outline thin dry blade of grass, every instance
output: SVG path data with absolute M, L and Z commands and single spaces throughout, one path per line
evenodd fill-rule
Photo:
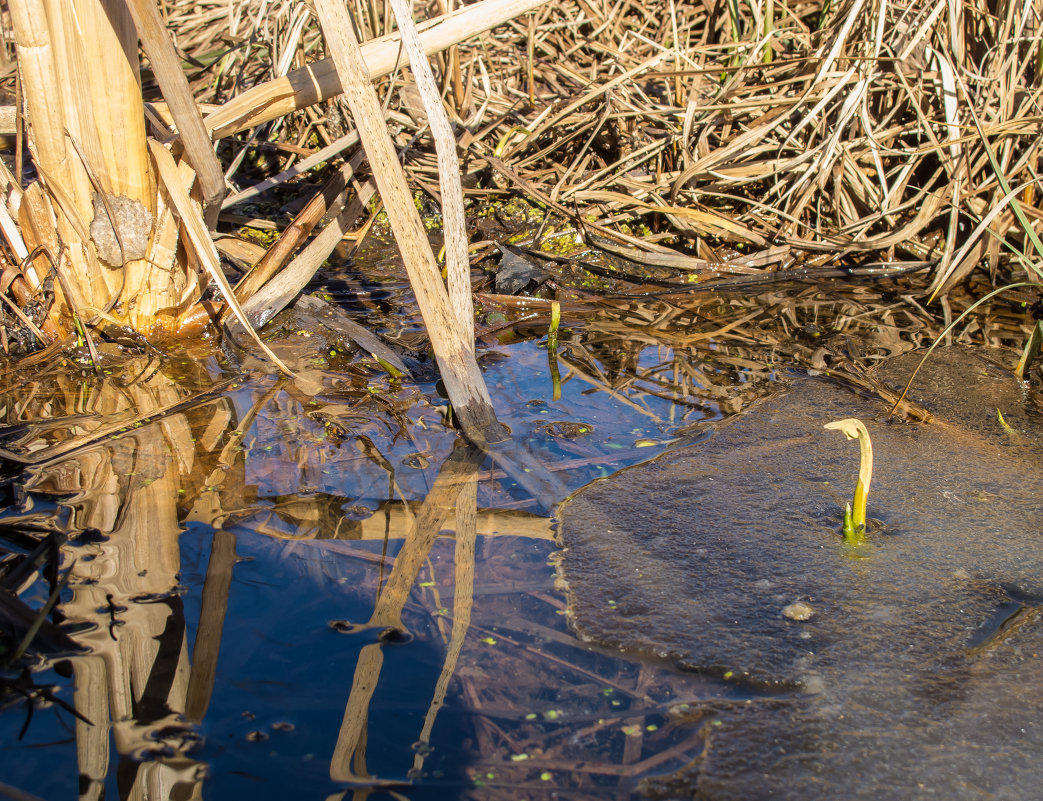
M 437 154 L 449 302 L 469 345 L 474 340 L 474 311 L 471 297 L 470 264 L 468 254 L 468 240 L 460 175 L 460 165 L 456 150 L 457 144 L 432 71 L 412 19 L 411 10 L 403 0 L 390 0 L 396 17 L 434 140 Z

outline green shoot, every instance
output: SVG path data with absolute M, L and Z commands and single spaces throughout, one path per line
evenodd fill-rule
M 561 313 L 560 301 L 551 301 L 551 322 L 549 328 L 547 345 L 549 349 L 556 349 L 558 342 L 558 331 L 560 323 Z
M 552 400 L 561 400 L 561 381 L 556 351 L 558 343 L 558 330 L 560 323 L 560 301 L 551 301 L 551 321 L 548 333 L 547 348 L 548 362 L 552 380 Z
M 736 43 L 740 42 L 740 29 L 739 25 L 740 15 L 739 0 L 727 0 L 726 6 L 729 20 L 729 27 L 732 41 Z
M 843 530 L 845 541 L 851 544 L 858 544 L 861 540 L 860 534 L 854 525 L 853 520 L 851 504 L 846 502 L 843 521 Z
M 822 30 L 826 24 L 831 11 L 832 11 L 832 4 L 831 0 L 827 0 L 822 6 L 817 23 L 816 30 Z
M 761 33 L 765 40 L 764 49 L 762 55 L 762 63 L 767 64 L 772 62 L 774 54 L 771 44 L 771 36 L 775 29 L 774 22 L 775 11 L 774 4 L 774 0 L 766 0 L 764 8 L 763 24 Z
M 839 430 L 849 439 L 857 439 L 860 447 L 860 467 L 852 504 L 846 506 L 844 518 L 844 533 L 845 541 L 852 546 L 862 543 L 866 527 L 866 505 L 872 477 L 873 463 L 873 454 L 872 445 L 868 431 L 860 419 L 848 418 L 826 424 L 824 428 L 831 430 Z
M 520 133 L 526 136 L 531 136 L 531 131 L 523 126 L 514 126 L 507 131 L 501 138 L 494 149 L 494 157 L 501 158 L 504 154 L 511 138 L 515 133 Z
M 379 366 L 390 376 L 392 380 L 398 380 L 404 377 L 405 374 L 399 369 L 379 356 L 375 356 Z

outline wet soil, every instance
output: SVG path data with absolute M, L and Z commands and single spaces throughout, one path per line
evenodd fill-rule
M 890 406 L 820 376 L 796 381 L 787 394 L 763 401 L 750 412 L 705 432 L 693 443 L 585 488 L 561 507 L 559 518 L 572 621 L 587 638 L 626 649 L 667 656 L 678 665 L 768 694 L 766 699 L 707 714 L 707 745 L 701 757 L 679 775 L 651 783 L 668 796 L 712 799 L 1029 798 L 1042 775 L 1035 756 L 1043 743 L 1043 699 L 1031 689 L 1043 678 L 1043 557 L 1043 414 L 1029 391 L 996 363 L 1005 353 L 947 347 L 934 352 L 917 377 L 912 395 L 935 415 L 929 424 L 887 419 Z M 877 457 L 868 515 L 876 519 L 862 547 L 848 546 L 839 534 L 841 511 L 857 475 L 858 447 L 822 425 L 849 416 L 865 420 Z M 913 352 L 881 364 L 870 376 L 900 390 L 922 355 Z

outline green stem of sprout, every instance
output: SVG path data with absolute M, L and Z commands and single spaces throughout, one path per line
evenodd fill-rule
M 548 332 L 548 348 L 552 349 L 556 348 L 558 341 L 558 330 L 560 325 L 561 313 L 561 306 L 559 301 L 551 301 L 551 320 Z
M 864 536 L 866 525 L 866 505 L 872 477 L 873 463 L 873 448 L 868 431 L 860 419 L 848 418 L 826 424 L 823 428 L 840 431 L 849 439 L 857 439 L 860 447 L 860 467 L 852 504 L 846 507 L 844 521 L 844 533 L 845 541 L 852 545 L 860 544 Z
M 556 401 L 561 399 L 561 381 L 556 351 L 558 343 L 558 330 L 560 323 L 560 301 L 551 301 L 551 321 L 548 333 L 547 348 L 548 362 L 552 380 L 552 399 Z
M 774 22 L 775 9 L 774 8 L 774 0 L 766 0 L 764 7 L 764 13 L 762 35 L 765 39 L 764 50 L 762 56 L 762 63 L 768 64 L 772 62 L 774 54 L 771 43 L 771 35 L 775 29 Z

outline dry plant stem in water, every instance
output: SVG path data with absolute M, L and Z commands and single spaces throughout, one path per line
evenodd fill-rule
M 831 430 L 839 430 L 849 439 L 857 439 L 860 447 L 860 467 L 852 504 L 846 505 L 844 521 L 844 538 L 849 544 L 856 545 L 863 541 L 866 525 L 866 504 L 872 477 L 873 463 L 873 454 L 872 445 L 868 431 L 860 420 L 852 417 L 826 424 L 824 428 Z
M 383 112 L 374 90 L 349 17 L 343 5 L 331 0 L 321 0 L 315 5 L 326 41 L 344 88 L 344 95 L 356 124 L 422 315 L 455 413 L 468 437 L 477 442 L 503 440 L 502 428 L 498 425 L 489 394 L 474 357 L 473 342 L 450 307 L 449 296 L 440 278 L 440 272 L 395 149 L 389 137 Z

